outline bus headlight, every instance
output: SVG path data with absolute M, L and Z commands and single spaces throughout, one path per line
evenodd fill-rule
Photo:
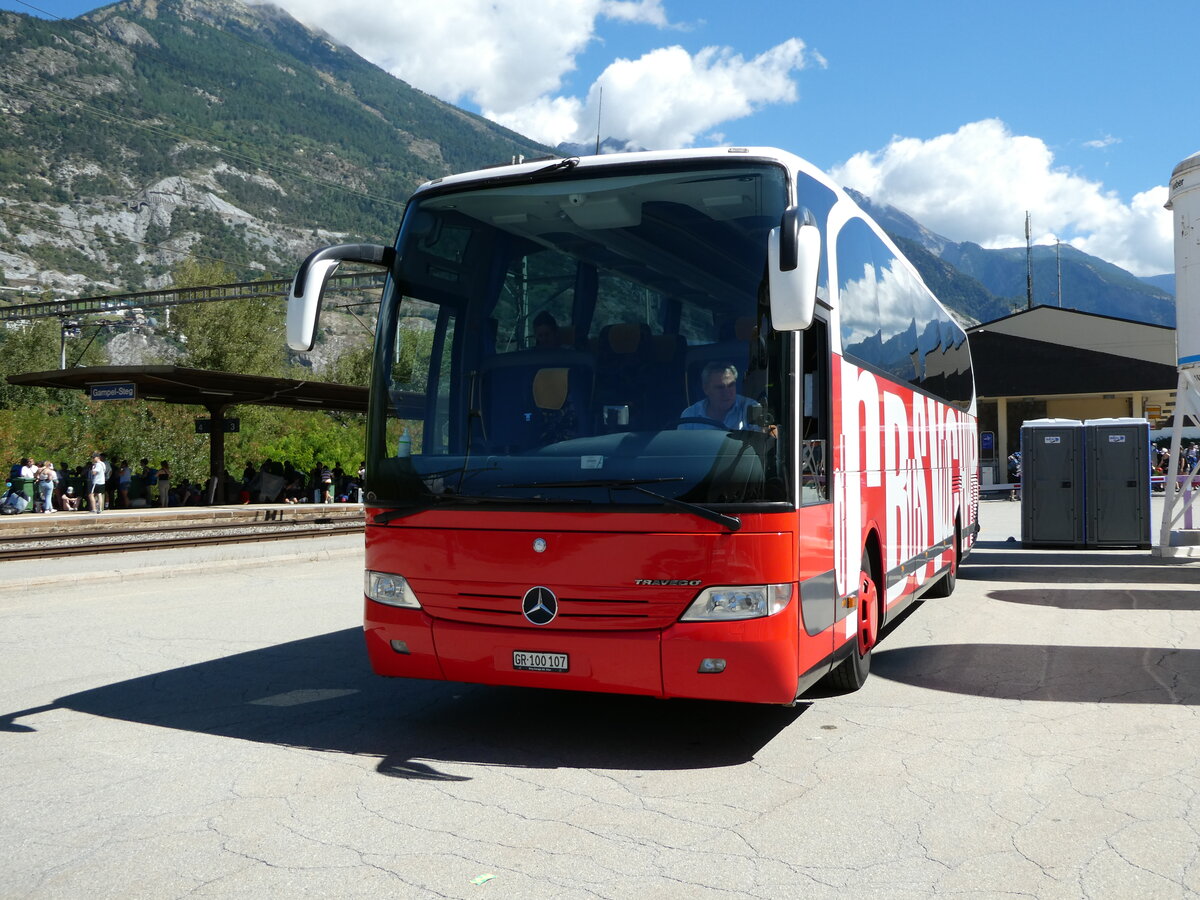
M 420 609 L 421 605 L 405 578 L 399 575 L 367 570 L 365 574 L 365 583 L 364 590 L 367 597 L 372 600 L 390 606 Z
M 770 616 L 782 611 L 791 600 L 794 584 L 778 584 L 709 588 L 701 592 L 681 617 L 681 621 L 730 621 Z

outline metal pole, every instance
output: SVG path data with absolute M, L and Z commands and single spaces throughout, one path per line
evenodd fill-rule
M 1030 214 L 1027 210 L 1025 224 L 1025 233 L 1027 244 L 1027 309 L 1032 309 L 1033 303 L 1032 257 L 1031 229 Z
M 1062 281 L 1061 258 L 1061 241 L 1056 238 L 1057 280 L 1058 278 L 1058 307 L 1062 308 Z
M 228 407 L 224 404 L 214 404 L 207 406 L 210 417 L 210 475 L 208 483 L 208 501 L 210 505 L 214 504 L 218 486 L 221 482 L 221 478 L 225 467 L 225 413 Z

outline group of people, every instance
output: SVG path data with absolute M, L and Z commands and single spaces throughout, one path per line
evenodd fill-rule
M 1197 471 L 1200 466 L 1200 446 L 1193 442 L 1185 446 L 1181 446 L 1177 472 L 1177 476 L 1186 476 Z M 1169 473 L 1171 458 L 1171 452 L 1168 445 L 1163 445 L 1151 449 L 1154 457 L 1152 464 L 1154 476 L 1165 476 Z M 1155 484 L 1155 490 L 1161 491 L 1165 490 L 1165 483 L 1160 482 Z M 1177 484 L 1175 490 L 1180 490 Z
M 361 462 L 356 473 L 345 471 L 339 462 L 332 467 L 319 462 L 307 472 L 294 466 L 290 460 L 283 464 L 267 459 L 257 469 L 253 462 L 247 462 L 242 474 L 240 497 L 242 503 L 261 502 L 281 502 L 291 504 L 310 502 L 358 502 L 361 487 L 365 474 L 365 462 Z
M 26 457 L 10 468 L 8 489 L 0 497 L 0 511 L 24 512 L 32 505 L 34 511 L 45 513 L 86 510 L 98 515 L 106 509 L 152 506 L 188 506 L 206 504 L 205 488 L 184 478 L 174 481 L 168 461 L 153 467 L 145 457 L 136 469 L 123 459 L 115 467 L 103 453 L 94 453 L 85 465 L 72 467 Z M 289 504 L 307 502 L 361 502 L 366 463 L 362 461 L 356 471 L 345 471 L 339 462 L 331 466 L 319 462 L 307 472 L 291 464 L 265 460 L 260 467 L 248 461 L 239 482 L 226 471 L 215 488 L 215 502 L 280 502 Z
M 134 472 L 128 461 L 123 459 L 115 468 L 104 453 L 93 453 L 86 464 L 72 468 L 64 462 L 57 468 L 50 459 L 38 464 L 32 457 L 24 457 L 10 469 L 8 487 L 1 504 L 23 511 L 29 503 L 33 503 L 35 512 L 48 513 L 86 509 L 98 515 L 108 507 L 127 508 L 136 504 L 131 497 Z M 147 457 L 140 460 L 140 479 L 146 490 L 144 502 L 135 505 L 149 505 L 156 500 L 159 506 L 170 505 L 171 477 L 169 463 L 163 459 L 158 466 L 151 466 Z M 24 493 L 25 484 L 19 478 L 32 482 L 33 496 Z

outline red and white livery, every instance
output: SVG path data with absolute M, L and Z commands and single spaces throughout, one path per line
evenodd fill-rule
M 966 336 L 892 242 L 849 196 L 806 161 L 765 147 L 544 160 L 450 177 L 421 186 L 409 202 L 394 246 L 344 245 L 315 252 L 297 274 L 289 307 L 289 342 L 300 351 L 312 348 L 324 281 L 343 260 L 380 266 L 389 274 L 379 309 L 367 447 L 365 629 L 370 662 L 380 675 L 788 705 L 823 677 L 844 690 L 862 685 L 880 629 L 919 596 L 947 595 L 976 534 L 978 489 L 974 385 Z

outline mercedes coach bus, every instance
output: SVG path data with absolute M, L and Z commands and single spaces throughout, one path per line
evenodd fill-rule
M 370 264 L 388 272 L 377 322 L 369 411 L 366 487 L 365 639 L 372 667 L 384 676 L 788 705 L 821 678 L 842 691 L 862 685 L 880 629 L 919 596 L 947 596 L 976 535 L 978 491 L 974 385 L 967 337 L 882 230 L 840 189 L 808 162 L 772 148 L 724 148 L 543 160 L 443 178 L 421 186 L 408 203 L 394 246 L 342 245 L 316 251 L 299 268 L 289 302 L 288 343 L 302 352 L 314 345 L 324 284 L 340 262 Z

